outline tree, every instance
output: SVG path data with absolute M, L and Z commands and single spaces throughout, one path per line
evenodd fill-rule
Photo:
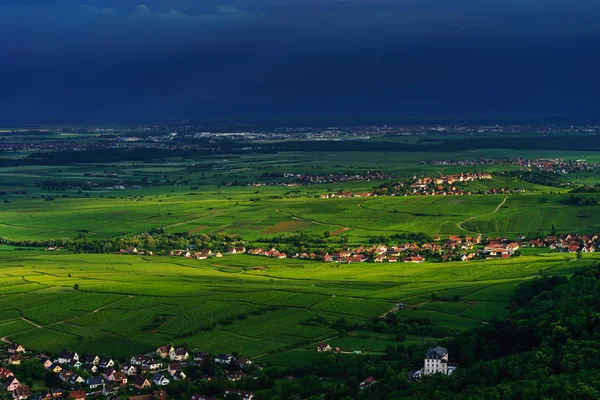
M 551 229 L 550 236 L 556 236 L 557 234 L 555 225 L 553 224 Z

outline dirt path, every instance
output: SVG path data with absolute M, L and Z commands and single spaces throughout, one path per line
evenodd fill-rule
M 345 226 L 337 224 L 330 224 L 324 223 L 314 220 L 301 217 L 299 217 L 291 213 L 284 211 L 278 209 L 277 212 L 278 212 L 289 216 L 293 218 L 291 219 L 303 221 L 310 222 L 317 225 L 328 226 L 334 227 L 347 228 Z
M 13 342 L 8 339 L 7 336 L 3 336 L 5 337 L 1 337 L 0 340 L 1 341 L 8 344 L 12 344 Z
M 480 233 L 479 232 L 473 231 L 468 229 L 464 227 L 464 224 L 476 218 L 497 213 L 500 209 L 506 202 L 508 198 L 508 196 L 506 196 L 503 200 L 492 212 L 484 214 L 469 217 L 458 224 L 457 225 L 458 228 L 465 231 L 476 234 Z
M 91 314 L 96 313 L 109 306 L 122 301 L 129 298 L 133 298 L 134 296 L 132 295 L 130 295 L 121 299 L 118 299 L 112 302 L 106 304 L 92 311 L 91 310 Z M 62 322 L 58 322 L 60 323 L 64 322 L 63 320 Z
M 36 328 L 40 328 L 40 329 L 44 327 L 34 322 L 29 320 L 24 317 L 21 317 L 22 320 L 36 327 Z
M 4 223 L 0 222 L 0 226 L 3 226 L 11 228 L 27 229 L 32 230 L 41 230 L 57 232 L 69 232 L 80 233 L 80 230 L 76 230 L 63 228 L 51 228 L 35 227 L 23 226 L 11 224 Z M 95 232 L 86 232 L 86 234 L 90 234 L 94 235 L 98 234 Z

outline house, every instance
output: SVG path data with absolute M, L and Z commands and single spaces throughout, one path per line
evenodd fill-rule
M 133 376 L 137 375 L 137 367 L 133 365 L 124 364 L 120 371 L 122 372 L 129 376 Z
M 62 371 L 62 367 L 56 363 L 53 363 L 48 370 L 52 371 L 52 372 L 57 374 L 61 372 L 59 371 Z
M 169 352 L 169 356 L 170 360 L 175 361 L 184 361 L 188 359 L 189 357 L 189 353 L 182 347 L 172 347 Z
M 8 362 L 11 365 L 20 365 L 23 358 L 23 357 L 22 353 L 16 353 L 14 354 L 13 354 L 9 357 Z
M 90 389 L 96 389 L 102 386 L 104 386 L 104 378 L 101 376 L 92 376 L 87 379 L 86 384 Z
M 28 399 L 31 395 L 30 388 L 26 385 L 24 386 L 20 386 L 13 391 L 13 399 L 16 400 L 23 400 Z
M 144 363 L 141 367 L 142 371 L 147 370 L 152 371 L 156 371 L 162 368 L 162 363 L 161 361 L 157 361 L 150 359 L 150 360 Z
M 56 387 L 51 389 L 51 397 L 54 398 L 59 398 L 63 397 L 63 389 L 59 387 Z
M 424 362 L 424 366 L 422 374 L 427 375 L 431 375 L 437 373 L 448 374 L 448 352 L 446 348 L 439 346 L 431 348 L 426 352 Z
M 158 372 L 152 379 L 153 383 L 159 386 L 165 386 L 169 384 L 170 382 L 168 378 L 162 373 Z
M 85 364 L 87 364 L 98 365 L 100 362 L 100 357 L 96 355 L 87 355 L 85 359 Z
M 194 352 L 193 360 L 198 364 L 202 364 L 206 358 L 207 357 L 207 353 L 203 352 L 196 352 L 195 354 Z
M 85 379 L 76 373 L 72 375 L 69 380 L 69 383 L 73 386 L 77 384 L 81 384 L 85 383 Z
M 141 365 L 150 360 L 150 357 L 146 355 L 135 355 L 137 356 L 133 356 L 130 360 L 130 364 L 133 365 Z
M 14 376 L 14 373 L 6 368 L 0 367 L 0 380 L 6 380 L 9 378 Z
M 243 356 L 241 356 L 236 359 L 236 363 L 240 368 L 244 368 L 252 364 L 252 360 L 251 362 L 247 357 Z
M 123 372 L 118 371 L 114 371 L 108 378 L 109 381 L 114 383 L 119 386 L 124 386 L 126 385 L 128 380 L 127 375 Z
M 155 353 L 158 357 L 162 358 L 166 358 L 169 354 L 171 350 L 172 347 L 167 345 L 166 345 L 158 348 Z
M 6 391 L 12 392 L 13 391 L 19 387 L 23 386 L 21 384 L 16 377 L 12 376 L 7 379 L 5 383 Z
M 178 370 L 174 372 L 170 375 L 172 376 L 174 380 L 178 381 L 182 380 L 186 380 L 187 376 L 182 370 Z
M 235 389 L 226 389 L 225 394 L 226 396 L 230 394 L 234 394 L 239 396 L 240 397 L 244 400 L 250 400 L 254 399 L 254 395 L 253 392 L 246 391 Z
M 237 370 L 239 371 L 229 371 L 227 374 L 229 380 L 234 381 L 238 381 L 240 380 L 247 375 L 245 372 L 241 371 Z
M 106 380 L 108 380 L 111 375 L 117 371 L 113 368 L 109 368 L 104 371 L 103 375 Z
M 48 358 L 47 359 L 43 359 L 41 360 L 43 363 L 45 369 L 48 369 L 54 364 L 52 360 Z
M 86 396 L 86 394 L 85 390 L 77 390 L 75 391 L 71 391 L 69 394 L 69 399 L 72 400 L 85 400 Z
M 143 377 L 139 377 L 135 382 L 134 387 L 139 390 L 147 389 L 151 387 L 151 383 L 150 382 L 147 378 Z
M 79 361 L 79 355 L 75 352 L 61 351 L 63 352 L 59 353 L 58 362 L 60 364 L 73 364 L 78 361 Z
M 167 370 L 169 373 L 169 374 L 173 375 L 173 373 L 179 370 L 183 369 L 182 364 L 178 363 L 170 363 L 168 366 Z
M 219 364 L 228 365 L 230 365 L 234 360 L 234 356 L 230 354 L 226 354 L 222 353 L 218 355 L 217 355 L 215 359 L 215 362 Z
M 58 375 L 59 379 L 64 382 L 69 382 L 69 381 L 75 374 L 74 372 L 69 370 L 63 369 Z
M 7 350 L 9 354 L 21 353 L 25 353 L 26 352 L 24 347 L 22 345 L 14 343 L 12 343 L 8 345 L 8 350 Z
M 330 345 L 326 343 L 319 343 L 317 347 L 318 352 L 327 352 L 332 350 L 332 349 Z
M 421 256 L 412 256 L 410 257 L 404 258 L 403 262 L 404 261 L 406 263 L 422 263 L 424 262 L 424 258 Z
M 88 372 L 91 374 L 94 374 L 98 372 L 98 366 L 94 364 L 86 364 L 83 368 Z
M 104 396 L 108 396 L 113 394 L 116 392 L 114 384 L 110 383 L 112 384 L 107 384 L 103 387 L 102 392 L 102 393 Z
M 362 390 L 363 390 L 375 383 L 376 383 L 376 379 L 372 376 L 370 376 L 367 378 L 359 384 L 359 388 Z
M 114 360 L 110 359 L 102 359 L 99 364 L 99 367 L 103 369 L 111 368 L 115 366 L 115 364 Z

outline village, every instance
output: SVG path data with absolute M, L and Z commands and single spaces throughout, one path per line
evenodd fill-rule
M 245 379 L 257 379 L 251 374 L 262 369 L 246 357 L 229 354 L 219 354 L 214 356 L 198 351 L 190 353 L 185 347 L 167 345 L 161 346 L 151 353 L 132 356 L 130 359 L 122 360 L 90 354 L 81 354 L 64 350 L 53 357 L 47 354 L 30 351 L 20 344 L 10 343 L 4 350 L 9 357 L 0 366 L 0 392 L 4 391 L 11 395 L 13 400 L 80 400 L 100 398 L 138 400 L 166 400 L 169 396 L 168 388 L 171 382 L 195 380 L 184 371 L 203 370 L 203 366 L 211 363 L 212 374 L 201 378 L 206 381 L 224 380 L 229 383 L 222 393 L 204 394 L 193 394 L 189 400 L 214 400 L 225 397 L 251 400 L 255 398 L 254 392 L 235 388 L 235 384 Z M 429 349 L 425 354 L 423 368 L 416 371 L 409 371 L 407 377 L 408 382 L 416 382 L 424 376 L 438 374 L 451 375 L 457 367 L 448 363 L 449 358 L 447 349 L 437 346 Z M 31 381 L 31 377 L 19 379 L 15 373 L 23 363 L 36 363 L 41 364 L 49 380 L 54 380 L 56 384 L 47 390 L 34 391 L 24 382 Z M 361 351 L 345 352 L 326 343 L 319 343 L 315 350 L 320 353 L 332 352 L 359 355 Z M 358 389 L 363 390 L 377 382 L 375 377 L 369 376 L 358 384 Z M 285 376 L 284 379 L 293 380 L 294 376 Z
M 202 260 L 214 257 L 220 258 L 226 255 L 245 254 L 280 259 L 292 258 L 346 264 L 370 262 L 375 263 L 422 263 L 426 261 L 433 262 L 446 262 L 503 259 L 519 256 L 522 248 L 547 248 L 556 252 L 579 253 L 594 253 L 600 243 L 598 234 L 571 234 L 553 235 L 529 240 L 523 236 L 516 240 L 511 240 L 504 237 L 490 238 L 451 235 L 446 240 L 438 236 L 433 236 L 433 241 L 420 244 L 414 242 L 388 246 L 383 244 L 353 247 L 345 247 L 334 252 L 327 252 L 323 250 L 316 250 L 312 252 L 294 252 L 288 253 L 275 248 L 265 249 L 261 247 L 247 248 L 242 245 L 228 248 L 226 252 L 214 252 L 209 249 L 198 251 L 189 249 L 169 251 L 168 256 Z M 151 251 L 131 247 L 126 249 L 121 249 L 120 254 L 143 255 L 154 255 Z M 57 249 L 48 247 L 47 251 Z
M 456 165 L 467 166 L 495 165 L 508 164 L 518 166 L 525 170 L 531 170 L 533 169 L 541 171 L 564 175 L 573 172 L 591 170 L 600 168 L 600 164 L 594 163 L 589 163 L 582 159 L 574 160 L 566 160 L 559 158 L 548 159 L 544 158 L 531 159 L 521 158 L 501 158 L 491 159 L 481 158 L 483 159 L 471 160 L 466 159 L 458 160 L 445 160 L 423 161 L 420 163 L 429 165 L 452 166 Z
M 393 179 L 392 175 L 379 171 L 367 171 L 363 173 L 328 173 L 316 175 L 310 174 L 288 173 L 279 172 L 269 173 L 264 173 L 261 178 L 280 178 L 284 179 L 283 181 L 264 183 L 256 182 L 248 184 L 248 186 L 258 187 L 265 186 L 301 186 L 319 184 L 324 184 L 348 182 L 369 181 L 376 180 Z M 233 186 L 233 183 L 229 183 L 224 186 Z
M 414 176 L 410 179 L 404 180 L 399 180 L 389 183 L 383 184 L 369 192 L 354 193 L 351 191 L 340 191 L 333 193 L 326 193 L 318 196 L 323 199 L 337 198 L 360 197 L 395 196 L 443 196 L 483 194 L 505 194 L 522 193 L 526 191 L 521 188 L 512 189 L 502 188 L 490 188 L 486 190 L 466 190 L 465 186 L 470 182 L 486 180 L 492 180 L 493 178 L 491 174 L 487 172 L 469 172 L 437 177 L 420 177 Z
M 201 351 L 190 352 L 184 347 L 167 345 L 157 348 L 153 353 L 136 355 L 127 360 L 122 360 L 90 354 L 83 355 L 76 352 L 63 351 L 54 356 L 30 351 L 20 344 L 10 343 L 5 351 L 8 357 L 5 361 L 6 367 L 0 366 L 0 389 L 10 393 L 14 400 L 50 400 L 57 399 L 84 400 L 88 398 L 127 398 L 131 400 L 165 400 L 169 396 L 167 389 L 172 382 L 193 380 L 187 374 L 191 372 L 204 375 L 204 379 L 208 381 L 220 380 L 227 383 L 225 389 L 220 398 L 229 395 L 235 395 L 244 400 L 253 400 L 254 392 L 235 388 L 235 384 L 261 368 L 254 365 L 247 357 L 228 354 L 220 354 L 213 356 Z M 55 385 L 47 390 L 35 392 L 25 382 L 31 379 L 24 377 L 20 380 L 14 372 L 24 363 L 42 363 L 48 381 L 54 381 Z M 190 400 L 209 400 L 219 398 L 201 394 L 194 394 Z

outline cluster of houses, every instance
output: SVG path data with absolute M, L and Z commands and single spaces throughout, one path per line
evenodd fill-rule
M 415 176 L 411 179 L 404 181 L 395 182 L 390 186 L 385 185 L 376 189 L 374 194 L 379 195 L 383 195 L 426 196 L 430 195 L 437 196 L 483 194 L 488 192 L 478 191 L 479 192 L 465 190 L 456 184 L 466 184 L 474 181 L 489 180 L 493 179 L 491 174 L 486 172 L 468 172 L 458 174 L 436 177 L 419 177 Z
M 12 393 L 13 400 L 49 400 L 66 398 L 62 388 L 69 388 L 68 400 L 84 400 L 89 397 L 116 396 L 122 388 L 147 392 L 156 388 L 152 393 L 129 397 L 134 400 L 166 400 L 167 392 L 163 389 L 173 381 L 189 380 L 184 371 L 187 366 L 202 366 L 210 356 L 204 352 L 196 352 L 191 354 L 183 347 L 167 345 L 159 347 L 154 353 L 136 355 L 127 360 L 106 359 L 92 353 L 82 357 L 76 352 L 64 351 L 53 357 L 42 354 L 36 357 L 50 374 L 55 374 L 62 386 L 32 396 L 32 391 L 27 385 L 21 384 L 11 371 L 5 368 L 0 368 L 0 379 L 4 384 L 6 391 Z M 236 382 L 245 377 L 252 362 L 245 356 L 236 357 L 230 354 L 220 354 L 214 357 L 215 363 L 221 366 L 229 382 Z M 19 365 L 26 351 L 22 345 L 10 344 L 8 348 L 9 357 L 8 364 Z M 224 394 L 235 393 L 247 400 L 251 400 L 254 396 L 252 392 L 243 391 L 231 388 Z M 212 398 L 199 394 L 191 399 L 199 400 Z
M 262 176 L 272 178 L 282 178 L 285 180 L 279 182 L 259 183 L 258 182 L 249 184 L 249 186 L 257 187 L 277 185 L 288 186 L 292 187 L 297 186 L 320 184 L 338 183 L 345 182 L 370 181 L 377 180 L 392 179 L 394 176 L 378 171 L 367 171 L 361 174 L 351 173 L 330 173 L 318 175 L 290 173 L 269 173 Z
M 169 255 L 175 257 L 206 259 L 210 257 L 221 257 L 225 254 L 245 254 L 282 259 L 288 258 L 314 260 L 336 263 L 343 263 L 347 264 L 369 262 L 381 263 L 385 262 L 394 263 L 422 263 L 426 260 L 444 262 L 504 258 L 508 258 L 518 255 L 521 247 L 546 247 L 561 252 L 595 252 L 600 244 L 599 235 L 564 234 L 559 236 L 550 236 L 527 241 L 522 237 L 515 241 L 503 237 L 497 238 L 487 238 L 483 243 L 480 237 L 460 236 L 453 235 L 443 240 L 438 236 L 434 236 L 434 241 L 422 244 L 412 243 L 405 243 L 388 247 L 384 244 L 351 248 L 344 248 L 332 253 L 317 252 L 287 253 L 273 247 L 269 249 L 257 248 L 248 249 L 244 246 L 229 247 L 225 253 L 211 251 L 207 249 L 197 252 L 190 250 L 172 250 Z M 148 254 L 152 256 L 152 252 L 145 252 L 134 247 L 121 250 L 121 254 Z
M 548 236 L 544 238 L 539 238 L 528 241 L 528 246 L 536 248 L 543 247 L 552 249 L 559 252 L 578 253 L 576 252 L 588 253 L 595 252 L 600 244 L 600 238 L 599 234 L 566 234 L 554 236 Z
M 206 259 L 210 257 L 215 257 L 219 258 L 224 257 L 222 253 L 218 251 L 216 253 L 209 249 L 204 249 L 198 252 L 189 250 L 173 250 L 169 252 L 169 256 L 176 257 L 192 258 L 201 260 Z M 231 253 L 234 254 L 236 253 Z
M 422 164 L 441 165 L 447 166 L 450 165 L 490 165 L 509 164 L 518 166 L 525 170 L 530 170 L 534 169 L 546 172 L 550 172 L 558 174 L 566 174 L 570 172 L 590 170 L 600 168 L 600 164 L 589 163 L 582 159 L 574 160 L 566 160 L 558 158 L 554 159 L 543 159 L 545 158 L 533 159 L 517 158 L 513 159 L 505 158 L 500 158 L 496 159 L 460 160 L 445 160 L 423 161 Z
M 520 247 L 519 243 L 502 238 L 494 239 L 489 239 L 489 243 L 484 248 L 475 249 L 481 242 L 480 237 L 469 237 L 451 236 L 443 242 L 437 235 L 432 242 L 425 243 L 420 245 L 416 243 L 406 243 L 388 247 L 384 244 L 375 245 L 367 247 L 361 246 L 352 249 L 348 248 L 331 253 L 318 254 L 312 253 L 294 253 L 289 257 L 294 258 L 320 260 L 326 262 L 347 263 L 345 264 L 368 262 L 381 263 L 385 262 L 396 263 L 400 262 L 409 263 L 423 263 L 428 256 L 438 261 L 466 261 L 485 258 L 507 258 L 515 255 Z M 258 248 L 247 250 L 248 254 L 279 258 L 286 258 L 287 254 L 274 249 L 266 250 Z

